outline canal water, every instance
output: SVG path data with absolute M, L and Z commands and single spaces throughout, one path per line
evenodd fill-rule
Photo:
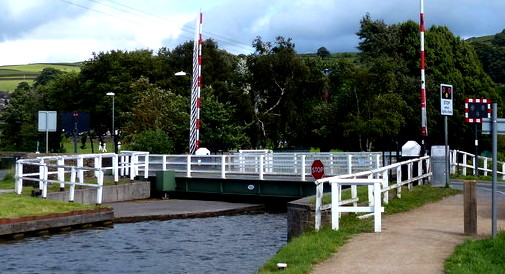
M 220 217 L 141 222 L 137 223 L 115 224 L 113 228 L 106 228 L 86 230 L 77 230 L 62 234 L 28 238 L 15 242 L 0 244 L 0 273 L 175 273 L 254 273 L 286 243 L 286 214 L 269 214 L 226 216 Z

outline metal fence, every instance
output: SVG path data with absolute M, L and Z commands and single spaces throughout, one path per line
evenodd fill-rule
M 262 180 L 268 177 L 289 177 L 303 181 L 310 180 L 311 176 L 311 166 L 314 160 L 321 160 L 325 166 L 325 172 L 326 176 L 332 176 L 344 174 L 349 174 L 362 171 L 374 169 L 380 167 L 382 162 L 381 153 L 369 153 L 363 152 L 349 153 L 267 153 L 240 153 L 225 155 L 149 155 L 149 168 L 150 172 L 169 170 L 184 174 L 188 177 L 211 176 L 226 178 L 236 175 L 249 176 Z

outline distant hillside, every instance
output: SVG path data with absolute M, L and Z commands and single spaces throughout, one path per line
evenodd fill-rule
M 489 35 L 487 36 L 477 37 L 473 37 L 466 39 L 466 41 L 471 42 L 475 42 L 492 43 L 490 42 L 494 39 L 495 35 Z
M 38 63 L 36 64 L 18 65 L 0 66 L 0 91 L 13 92 L 20 82 L 26 82 L 31 85 L 36 77 L 41 73 L 44 68 L 49 68 L 49 67 L 69 72 L 74 71 L 78 72 L 82 63 Z

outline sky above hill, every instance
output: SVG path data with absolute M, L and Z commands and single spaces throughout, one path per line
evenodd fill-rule
M 383 19 L 387 24 L 400 23 L 409 20 L 419 21 L 420 0 L 211 0 L 24 0 L 0 0 L 0 65 L 24 64 L 43 62 L 72 62 L 89 60 L 93 53 L 121 50 L 151 49 L 155 52 L 161 47 L 172 49 L 183 42 L 193 40 L 196 19 L 199 11 L 203 11 L 203 38 L 213 38 L 222 49 L 234 54 L 253 52 L 251 43 L 258 35 L 265 41 L 273 41 L 277 35 L 292 39 L 299 53 L 316 52 L 318 48 L 324 46 L 331 52 L 357 51 L 358 39 L 355 34 L 359 29 L 359 20 L 368 13 L 375 19 Z M 424 0 L 425 20 L 427 27 L 434 25 L 445 25 L 456 35 L 465 38 L 495 34 L 505 28 L 505 24 L 502 18 L 505 8 L 505 0 Z

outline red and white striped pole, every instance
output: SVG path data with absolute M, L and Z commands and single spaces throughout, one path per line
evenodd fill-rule
M 426 102 L 426 94 L 425 71 L 425 62 L 424 39 L 424 33 L 425 29 L 424 20 L 424 1 L 420 0 L 420 58 L 421 80 L 421 130 L 422 142 L 426 154 L 426 138 L 428 135 L 427 121 Z
M 196 23 L 194 44 L 193 57 L 193 64 L 192 83 L 191 98 L 190 121 L 190 133 L 189 154 L 194 154 L 195 152 L 200 146 L 199 132 L 200 128 L 200 118 L 201 100 L 200 96 L 202 81 L 201 73 L 202 57 L 202 44 L 203 46 L 202 31 L 203 15 L 200 11 L 199 18 Z

